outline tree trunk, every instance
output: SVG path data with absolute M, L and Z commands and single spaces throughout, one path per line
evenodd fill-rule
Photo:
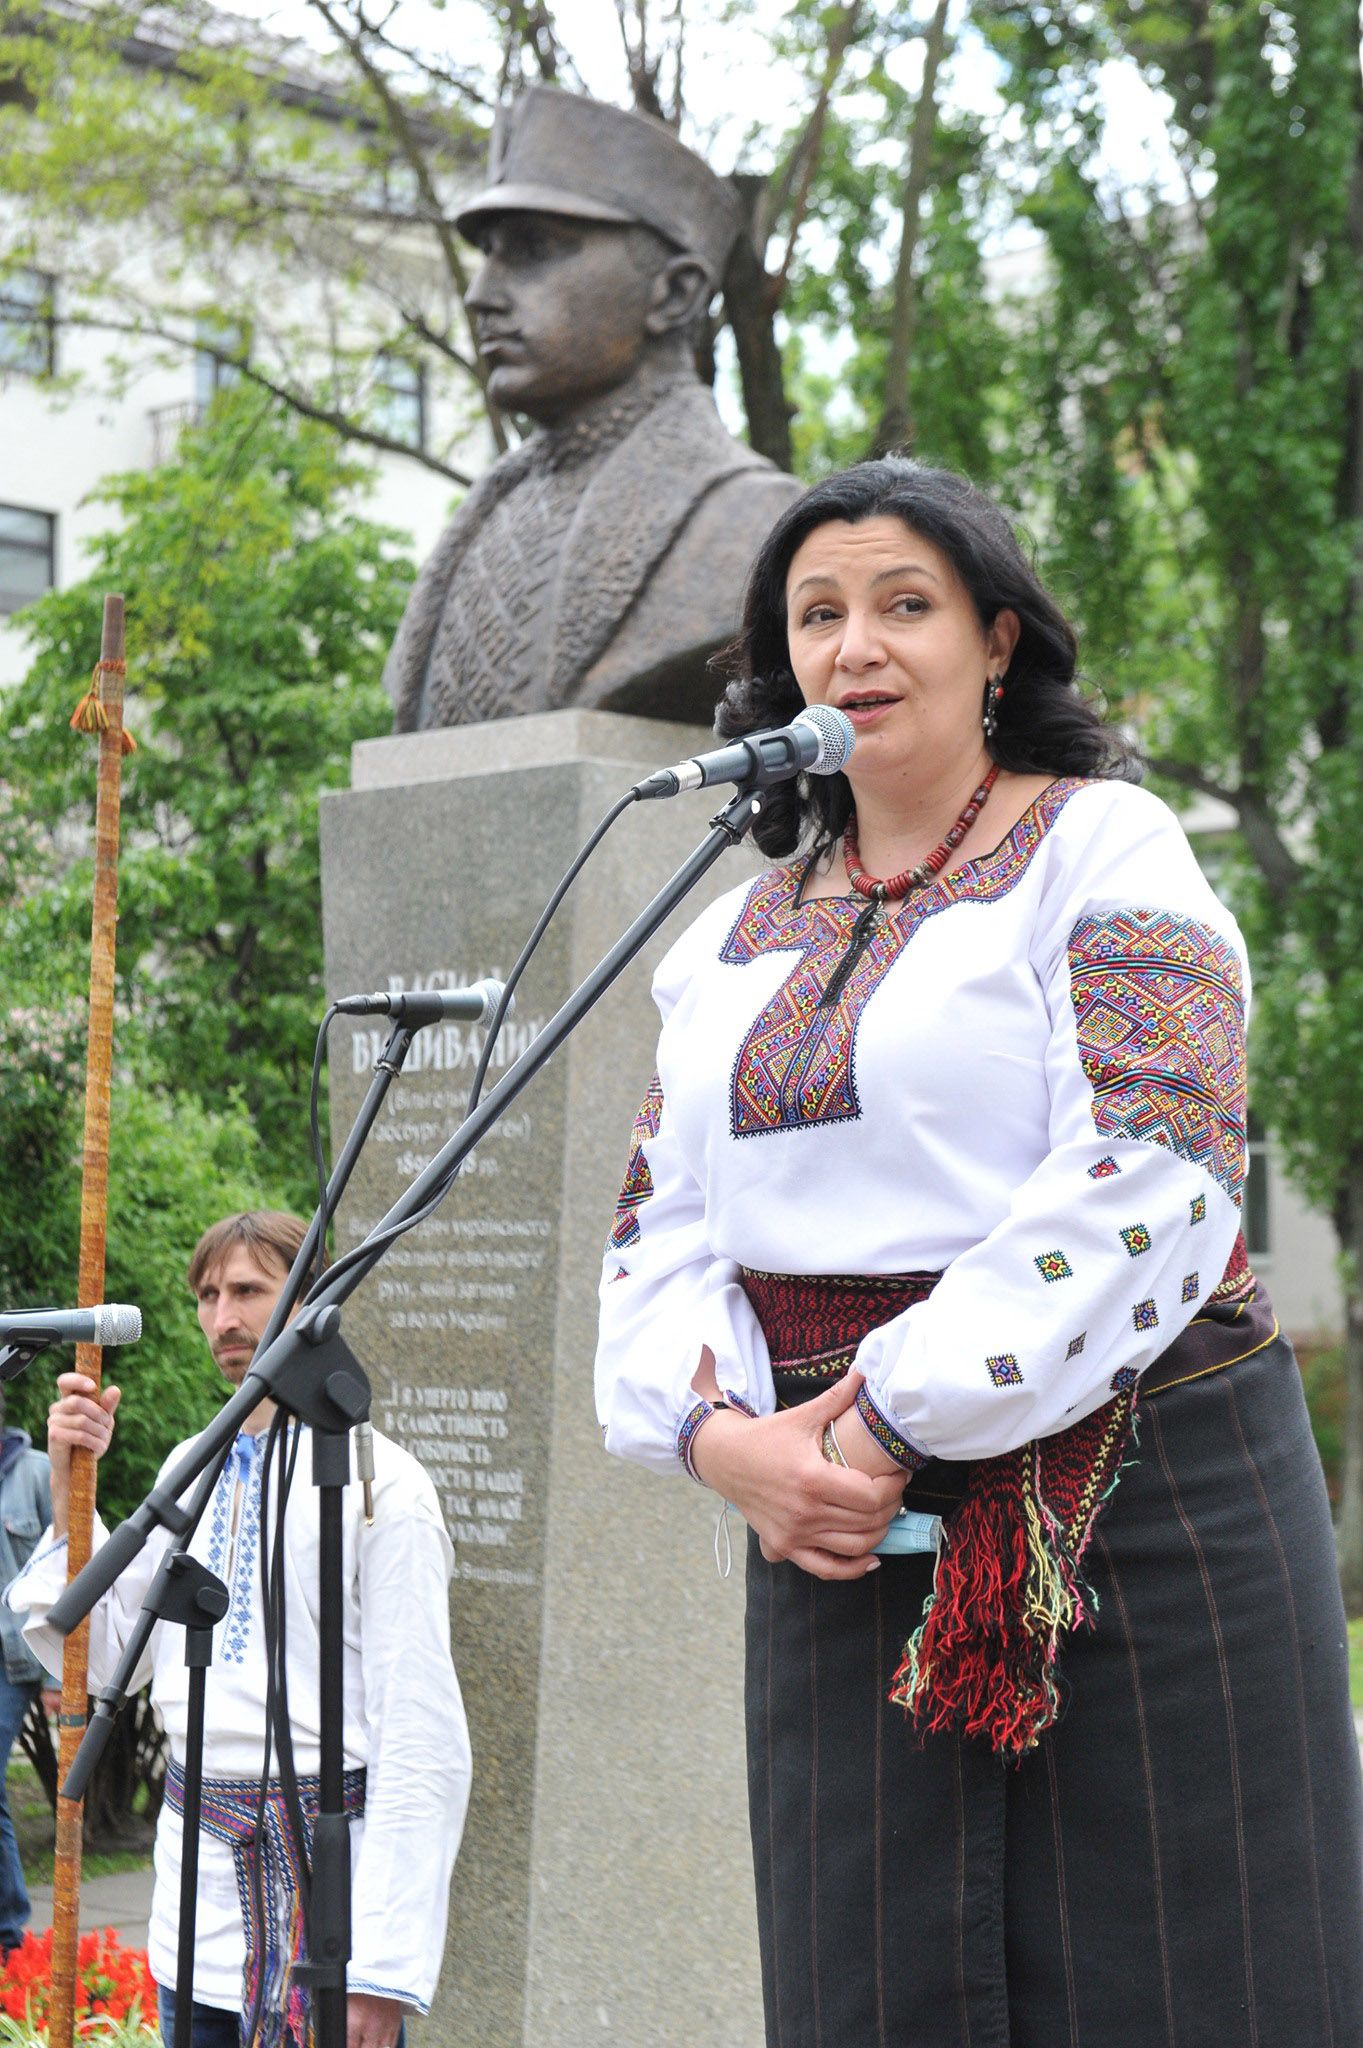
M 731 179 L 742 201 L 744 222 L 723 280 L 724 312 L 734 335 L 744 404 L 751 446 L 787 472 L 792 468 L 790 425 L 793 409 L 786 396 L 783 362 L 776 336 L 773 284 L 758 253 L 753 226 L 767 180 L 754 174 L 737 174 Z
M 917 317 L 917 289 L 913 268 L 919 236 L 921 203 L 928 181 L 936 129 L 936 83 L 946 44 L 946 28 L 949 0 L 938 0 L 925 37 L 923 75 L 908 147 L 901 213 L 901 237 L 896 272 L 890 342 L 886 366 L 883 410 L 872 444 L 876 455 L 911 446 L 914 432 L 909 386 Z
M 1337 1548 L 1346 1608 L 1351 1615 L 1363 1614 L 1363 1151 L 1352 1154 L 1336 1207 L 1336 1218 L 1344 1254 L 1345 1288 L 1344 1367 L 1346 1398 L 1341 1486 L 1337 1526 Z

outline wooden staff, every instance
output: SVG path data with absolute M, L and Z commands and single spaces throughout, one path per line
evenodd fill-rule
M 110 594 L 104 601 L 101 653 L 90 689 L 71 719 L 73 728 L 99 735 L 78 1300 L 78 1307 L 94 1307 L 103 1301 L 107 1229 L 108 1160 L 122 758 L 134 746 L 122 723 L 125 667 L 123 597 Z M 51 2048 L 72 2048 L 75 2016 L 83 1803 L 58 1797 L 54 1865 Z M 59 1774 L 64 1783 L 87 1722 L 88 1619 L 70 1634 L 64 1646 L 59 1734 Z M 70 1458 L 68 1583 L 90 1557 L 96 1489 L 96 1461 L 92 1452 L 77 1447 Z M 102 1350 L 98 1345 L 77 1345 L 75 1369 L 102 1385 Z

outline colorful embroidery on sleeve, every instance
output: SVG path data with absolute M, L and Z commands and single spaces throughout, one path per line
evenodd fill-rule
M 1197 1301 L 1200 1289 L 1198 1272 L 1192 1272 L 1184 1277 L 1182 1284 L 1181 1301 L 1185 1304 Z
M 1086 1331 L 1080 1333 L 1070 1341 L 1066 1355 L 1067 1361 L 1083 1352 L 1087 1335 Z
M 1133 1306 L 1133 1324 L 1137 1332 L 1145 1332 L 1158 1326 L 1159 1318 L 1156 1304 L 1153 1298 L 1147 1298 Z
M 1206 1201 L 1204 1195 L 1200 1194 L 1190 1199 L 1190 1225 L 1200 1224 L 1206 1218 Z
M 1073 1270 L 1065 1254 L 1060 1249 L 1035 1256 L 1033 1262 L 1044 1280 L 1050 1284 L 1073 1276 Z
M 653 1181 L 643 1148 L 648 1141 L 656 1137 L 660 1126 L 663 1103 L 661 1084 L 655 1072 L 634 1121 L 625 1176 L 616 1206 L 616 1220 L 608 1241 L 608 1248 L 618 1252 L 637 1241 L 641 1235 L 638 1219 L 638 1209 L 653 1194 Z
M 1151 1250 L 1153 1241 L 1151 1234 L 1147 1227 L 1142 1224 L 1135 1224 L 1119 1229 L 1119 1235 L 1128 1253 L 1133 1258 L 1138 1257 Z
M 1119 1394 L 1131 1391 L 1136 1387 L 1140 1376 L 1138 1369 L 1132 1366 L 1125 1366 L 1118 1369 L 1111 1378 L 1110 1391 L 1115 1394 Z
M 1098 1133 L 1162 1145 L 1206 1171 L 1239 1204 L 1245 1171 L 1246 1073 L 1243 987 L 1240 963 L 1232 947 L 1214 931 L 1186 917 L 1163 910 L 1132 908 L 1078 921 L 1069 938 L 1071 992 L 1082 1068 L 1093 1090 L 1092 1115 Z
M 679 1426 L 676 1442 L 677 1456 L 692 1478 L 697 1478 L 691 1460 L 692 1444 L 701 1424 L 715 1412 L 711 1403 L 701 1397 L 688 1409 Z
M 988 1357 L 985 1362 L 992 1382 L 996 1387 L 1019 1385 L 1023 1384 L 1023 1376 L 1015 1354 L 1002 1354 Z
M 877 1406 L 864 1385 L 859 1389 L 856 1399 L 856 1409 L 862 1421 L 882 1448 L 904 1469 L 911 1472 L 918 1470 L 929 1461 L 927 1457 L 904 1438 Z
M 1087 1169 L 1088 1176 L 1095 1179 L 1101 1179 L 1111 1177 L 1120 1173 L 1121 1168 L 1115 1159 L 1109 1153 Z

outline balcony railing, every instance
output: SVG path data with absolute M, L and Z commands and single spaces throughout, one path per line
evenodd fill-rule
M 188 428 L 199 424 L 203 416 L 203 407 L 193 400 L 153 408 L 149 412 L 152 447 L 151 461 L 153 468 L 172 459 L 176 451 L 181 434 Z

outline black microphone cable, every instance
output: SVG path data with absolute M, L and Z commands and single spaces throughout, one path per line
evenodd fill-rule
M 266 1810 L 268 1803 L 275 1720 L 271 1614 L 271 1571 L 267 1536 L 268 1490 L 276 1444 L 279 1410 L 271 1421 L 263 1457 L 261 1487 L 260 1569 L 262 1602 L 262 1644 L 266 1667 L 263 1755 L 248 1867 L 252 1907 L 257 1929 L 264 1935 L 266 1902 L 263 1866 Z M 261 1954 L 257 1959 L 256 1980 L 249 2013 L 244 2014 L 243 2048 L 255 2048 L 264 2016 L 265 1958 Z
M 552 893 L 510 971 L 489 1026 L 472 1081 L 466 1115 L 475 1109 L 485 1082 L 493 1050 L 519 980 L 552 919 L 579 873 L 623 812 L 640 798 L 633 788 L 617 799 L 593 830 Z M 332 1281 L 356 1264 L 388 1249 L 399 1237 L 428 1219 L 450 1191 L 465 1162 L 460 1160 L 417 1212 L 339 1256 L 327 1271 Z
M 339 1012 L 336 1003 L 327 1006 L 317 1032 L 312 1065 L 309 1100 L 309 1135 L 317 1186 L 318 1229 L 312 1285 L 320 1281 L 325 1265 L 325 1240 L 331 1218 L 328 1207 L 328 1187 L 329 1177 L 320 1125 L 320 1083 L 324 1060 L 329 1060 L 328 1040 L 330 1025 Z
M 289 1436 L 289 1417 L 278 1407 L 270 1423 L 262 1463 L 260 1491 L 260 1559 L 263 1641 L 266 1664 L 265 1739 L 250 1868 L 252 1902 L 263 1939 L 266 1935 L 263 1860 L 272 1757 L 277 1749 L 285 1825 L 292 1840 L 298 1879 L 298 1908 L 305 1928 L 310 1891 L 311 1866 L 294 1758 L 288 1706 L 285 1549 L 285 1516 L 293 1484 L 301 1434 L 297 1426 Z M 264 2016 L 265 1973 L 262 1955 L 244 2038 L 245 2048 L 254 2048 Z M 268 1494 L 272 1479 L 276 1480 L 278 1498 L 272 1534 Z

